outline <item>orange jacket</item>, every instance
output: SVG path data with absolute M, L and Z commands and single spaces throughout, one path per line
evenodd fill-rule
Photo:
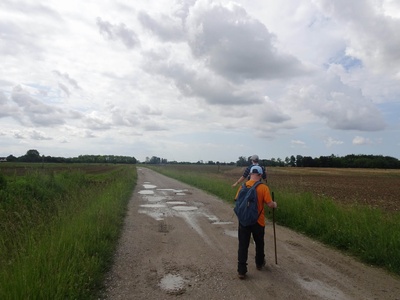
M 272 199 L 270 191 L 267 185 L 263 184 L 259 184 L 256 188 L 257 195 L 258 201 L 258 211 L 260 215 L 258 219 L 258 224 L 264 227 L 265 225 L 265 214 L 259 212 L 262 212 L 264 208 L 264 204 L 266 204 L 272 202 Z M 255 183 L 257 181 L 251 180 L 249 180 L 245 183 L 247 187 L 252 187 Z M 235 202 L 237 198 L 240 190 L 241 190 L 242 186 L 241 185 L 237 192 L 235 198 Z

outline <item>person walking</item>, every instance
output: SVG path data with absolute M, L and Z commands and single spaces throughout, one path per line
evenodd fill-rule
M 235 187 L 240 183 L 247 179 L 248 179 L 251 167 L 255 166 L 259 166 L 259 159 L 258 155 L 252 155 L 250 159 L 251 161 L 251 165 L 248 166 L 245 170 L 242 176 L 233 184 L 232 183 L 232 187 Z M 262 176 L 261 178 L 265 180 L 265 183 L 267 183 L 267 175 L 265 169 L 266 168 L 262 168 L 263 171 Z
M 247 271 L 248 249 L 252 235 L 255 243 L 255 262 L 257 270 L 261 270 L 266 264 L 265 258 L 264 247 L 265 223 L 264 208 L 264 204 L 271 208 L 277 208 L 277 203 L 273 201 L 268 186 L 264 184 L 259 184 L 256 188 L 259 216 L 257 221 L 254 225 L 244 226 L 239 223 L 238 228 L 238 263 L 237 270 L 239 279 L 245 279 Z M 261 180 L 263 172 L 261 167 L 256 165 L 251 168 L 249 173 L 251 178 L 244 184 L 248 187 L 253 186 L 256 182 Z M 235 199 L 235 202 L 242 187 L 241 185 L 236 194 Z

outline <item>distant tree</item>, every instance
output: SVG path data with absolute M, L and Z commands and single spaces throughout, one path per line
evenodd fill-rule
M 240 156 L 236 164 L 238 165 L 236 166 L 245 166 L 249 165 L 248 158 L 247 160 L 244 156 Z
M 42 159 L 38 151 L 33 149 L 32 150 L 28 150 L 26 154 L 25 155 L 18 158 L 19 161 L 28 162 L 41 162 L 42 160 Z
M 19 159 L 18 158 L 12 155 L 10 155 L 7 157 L 7 161 L 10 162 L 15 162 Z
M 299 167 L 303 167 L 303 156 L 299 155 L 297 155 L 296 158 L 296 166 Z
M 293 167 L 297 166 L 296 165 L 296 159 L 294 155 L 293 154 L 290 158 L 290 165 Z

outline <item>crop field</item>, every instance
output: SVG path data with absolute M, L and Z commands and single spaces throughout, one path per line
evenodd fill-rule
M 268 181 L 268 185 L 272 191 L 287 191 L 297 193 L 310 193 L 316 196 L 327 197 L 344 204 L 356 204 L 365 205 L 372 208 L 379 208 L 388 212 L 393 212 L 400 211 L 400 170 L 360 169 L 315 168 L 267 167 Z M 176 165 L 178 166 L 166 166 L 166 168 L 179 170 L 186 172 L 208 173 L 209 175 L 226 181 L 227 184 L 232 184 L 240 177 L 245 167 L 219 166 Z
M 375 208 L 380 208 L 385 211 L 400 211 L 400 170 L 343 169 L 302 168 L 268 168 L 268 180 L 272 188 L 279 190 L 279 189 L 290 190 L 296 192 L 309 192 L 317 196 L 326 196 L 336 201 L 346 204 L 360 204 Z

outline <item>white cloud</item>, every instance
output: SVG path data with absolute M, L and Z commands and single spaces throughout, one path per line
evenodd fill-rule
M 339 156 L 367 149 L 375 154 L 397 156 L 399 139 L 400 60 L 399 3 L 389 0 L 347 1 L 307 0 L 258 1 L 238 0 L 234 3 L 214 0 L 141 1 L 133 3 L 129 1 L 83 2 L 78 6 L 74 2 L 50 0 L 26 1 L 22 3 L 6 0 L 0 2 L 0 60 L 2 64 L 0 71 L 0 155 L 24 155 L 29 144 L 45 155 L 68 156 L 91 153 L 98 154 L 133 155 L 140 160 L 153 155 L 173 160 L 198 161 L 235 161 L 240 156 L 252 154 L 255 149 L 268 149 L 268 157 L 284 157 L 298 154 L 311 156 L 330 155 L 332 147 Z M 373 146 L 379 143 L 379 147 L 353 147 L 360 144 Z
M 360 136 L 356 136 L 355 138 L 354 136 L 353 142 L 352 140 L 353 145 L 367 145 L 372 144 L 372 141 L 368 138 L 367 138 Z
M 329 148 L 336 145 L 342 145 L 344 142 L 340 140 L 337 140 L 331 137 L 327 137 L 324 141 L 326 146 L 327 147 Z

